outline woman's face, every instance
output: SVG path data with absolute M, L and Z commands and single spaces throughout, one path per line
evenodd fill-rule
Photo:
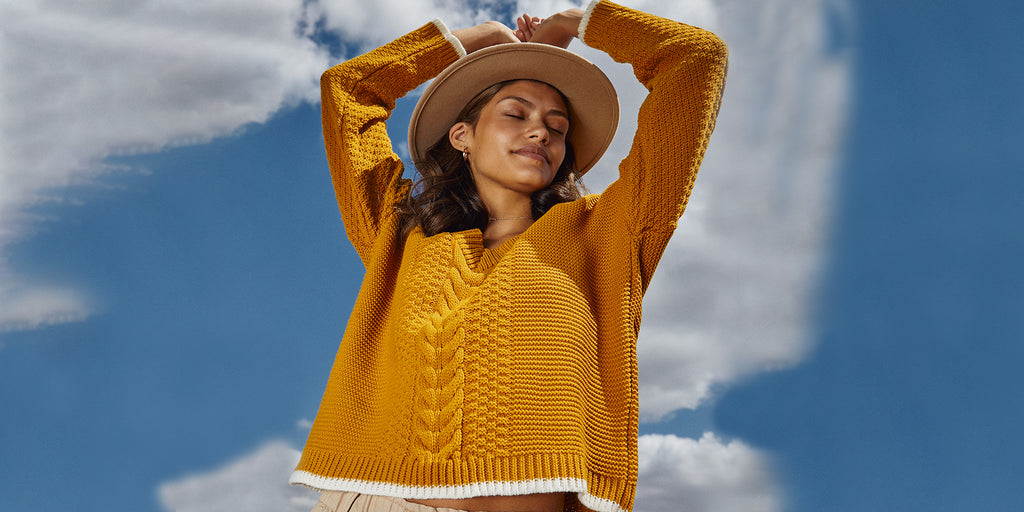
M 530 194 L 550 185 L 562 163 L 565 153 L 566 135 L 569 128 L 568 109 L 559 92 L 548 84 L 526 80 L 521 80 L 505 85 L 483 108 L 474 127 L 460 122 L 451 128 L 450 138 L 454 147 L 469 154 L 470 167 L 478 190 L 497 188 Z

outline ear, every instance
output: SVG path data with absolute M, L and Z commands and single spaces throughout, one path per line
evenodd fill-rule
M 473 132 L 472 127 L 466 122 L 458 122 L 451 127 L 448 134 L 450 143 L 456 150 L 463 151 L 471 145 Z

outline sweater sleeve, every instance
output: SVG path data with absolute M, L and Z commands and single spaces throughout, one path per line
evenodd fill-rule
M 321 76 L 322 117 L 324 140 L 334 188 L 347 235 L 363 261 L 366 265 L 381 225 L 395 212 L 394 207 L 408 191 L 409 183 L 402 178 L 403 163 L 393 149 L 384 124 L 390 116 L 397 99 L 437 74 L 464 52 L 440 21 L 436 20 L 384 46 L 330 68 Z
M 587 45 L 606 52 L 616 61 L 630 63 L 637 78 L 649 92 L 639 111 L 637 129 L 629 154 L 619 165 L 620 178 L 603 193 L 601 201 L 621 215 L 638 251 L 642 283 L 645 289 L 656 265 L 687 203 L 717 117 L 727 70 L 727 48 L 719 38 L 706 30 L 623 7 L 607 1 L 600 1 L 590 6 L 581 25 L 581 37 Z

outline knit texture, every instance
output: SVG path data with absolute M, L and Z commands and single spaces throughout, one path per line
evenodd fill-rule
M 636 351 L 642 296 L 688 198 L 716 118 L 726 73 L 727 47 L 714 35 L 701 29 L 601 1 L 589 9 L 584 42 L 633 67 L 636 77 L 650 92 L 639 112 L 638 129 L 630 153 L 620 164 L 620 177 L 601 194 L 555 206 L 523 233 L 494 248 L 484 248 L 480 229 L 426 236 L 418 229 L 400 241 L 394 207 L 410 190 L 399 158 L 393 151 L 384 126 L 397 99 L 440 72 L 459 56 L 436 24 L 429 24 L 380 48 L 327 70 L 322 79 L 323 126 L 328 159 L 346 231 L 366 267 L 366 274 L 300 462 L 290 481 L 314 487 L 413 498 L 462 498 L 483 495 L 568 492 L 567 509 L 631 510 L 637 481 L 638 389 Z

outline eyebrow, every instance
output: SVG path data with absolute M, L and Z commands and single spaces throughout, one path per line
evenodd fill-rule
M 511 99 L 530 107 L 536 106 L 531 102 L 522 97 L 514 96 L 507 96 L 500 99 L 499 102 Z M 555 109 L 552 109 L 547 112 L 548 115 L 555 115 L 569 119 L 569 117 L 567 113 L 563 111 Z

